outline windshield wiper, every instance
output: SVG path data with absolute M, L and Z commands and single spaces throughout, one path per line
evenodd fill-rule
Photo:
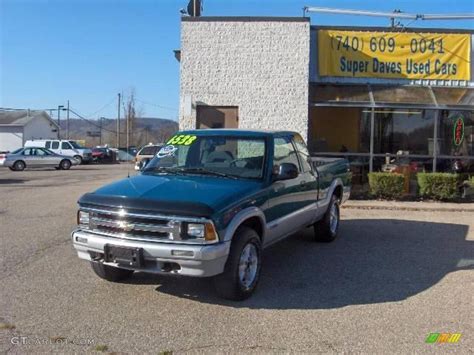
M 155 172 L 173 174 L 183 174 L 183 172 L 181 168 L 169 167 L 162 167 L 157 166 L 157 167 L 144 168 L 143 172 Z
M 206 169 L 201 167 L 197 167 L 195 168 L 180 168 L 181 171 L 185 173 L 194 173 L 199 174 L 216 176 L 234 179 L 238 179 L 238 177 L 224 173 Z

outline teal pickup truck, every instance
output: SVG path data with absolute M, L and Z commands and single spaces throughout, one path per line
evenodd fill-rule
M 136 271 L 203 277 L 213 277 L 217 292 L 224 298 L 240 301 L 250 296 L 257 286 L 262 264 L 262 249 L 307 227 L 314 227 L 314 241 L 331 242 L 336 238 L 339 224 L 339 206 L 349 197 L 351 179 L 348 162 L 344 159 L 312 159 L 301 136 L 293 132 L 275 132 L 240 130 L 214 129 L 182 131 L 173 136 L 137 176 L 129 177 L 100 188 L 94 192 L 83 195 L 79 200 L 78 227 L 72 234 L 73 244 L 80 258 L 90 261 L 93 270 L 99 277 L 111 281 L 120 281 Z

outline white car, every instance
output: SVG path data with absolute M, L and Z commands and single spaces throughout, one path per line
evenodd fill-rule
M 89 163 L 92 159 L 92 153 L 91 149 L 80 146 L 78 143 L 72 140 L 29 140 L 25 142 L 25 147 L 40 147 L 48 149 L 56 154 L 63 155 L 75 158 L 80 163 Z

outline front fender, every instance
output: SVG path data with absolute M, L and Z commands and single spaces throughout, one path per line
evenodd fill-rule
M 262 225 L 262 242 L 265 238 L 266 230 L 266 220 L 264 214 L 260 208 L 256 207 L 249 207 L 242 210 L 235 215 L 225 229 L 224 234 L 223 241 L 226 242 L 231 240 L 237 229 L 244 221 L 250 218 L 255 217 L 259 218 Z

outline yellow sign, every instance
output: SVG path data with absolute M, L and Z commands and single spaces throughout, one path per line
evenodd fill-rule
M 470 55 L 471 38 L 470 34 L 381 32 L 318 30 L 318 50 L 319 76 L 359 77 L 405 79 L 470 80 Z

